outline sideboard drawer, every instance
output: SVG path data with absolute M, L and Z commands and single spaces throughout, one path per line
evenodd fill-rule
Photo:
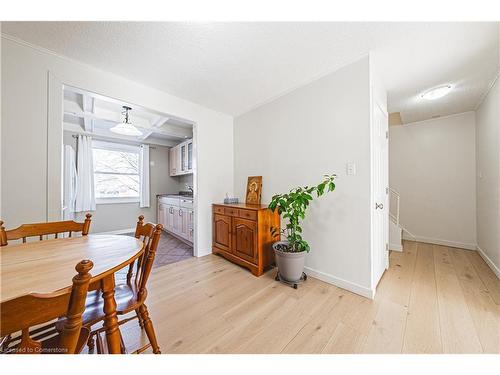
M 245 219 L 254 220 L 254 221 L 257 220 L 257 211 L 247 210 L 241 209 L 239 210 L 239 214 L 238 216 Z
M 235 208 L 227 207 L 224 208 L 224 213 L 225 215 L 234 216 L 238 216 L 239 212 L 239 210 Z
M 224 208 L 219 206 L 214 206 L 213 209 L 214 213 L 223 214 L 224 214 Z

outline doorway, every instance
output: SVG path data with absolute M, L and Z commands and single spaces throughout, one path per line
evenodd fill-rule
M 158 222 L 157 195 L 177 194 L 189 186 L 192 201 L 191 220 L 190 228 L 191 232 L 190 241 L 171 240 L 168 233 L 163 234 L 177 250 L 163 256 L 162 262 L 167 263 L 185 259 L 186 256 L 197 256 L 197 219 L 195 214 L 197 203 L 197 174 L 196 163 L 192 163 L 190 173 L 182 176 L 182 181 L 169 175 L 169 161 L 170 149 L 187 140 L 191 142 L 190 151 L 194 160 L 197 156 L 196 137 L 196 124 L 192 121 L 169 114 L 163 113 L 117 99 L 65 84 L 55 77 L 49 74 L 48 174 L 48 178 L 60 183 L 49 184 L 47 216 L 48 220 L 63 220 L 65 210 L 64 193 L 64 145 L 75 144 L 77 135 L 91 135 L 104 153 L 111 152 L 106 145 L 130 147 L 132 150 L 142 144 L 148 144 L 151 153 L 150 168 L 151 177 L 150 204 L 147 208 L 139 208 L 137 202 L 126 202 L 126 196 L 123 202 L 114 205 L 106 200 L 107 196 L 100 196 L 101 211 L 98 204 L 93 219 L 94 233 L 109 232 L 119 234 L 129 234 L 136 223 L 138 214 L 145 214 L 147 221 Z M 132 107 L 130 117 L 142 133 L 139 139 L 133 139 L 129 137 L 109 134 L 110 128 L 121 122 L 122 106 Z M 100 194 L 109 195 L 112 189 L 101 189 Z M 115 223 L 123 218 L 130 224 Z M 165 185 L 167 180 L 176 182 Z M 162 163 L 157 161 L 164 156 Z M 161 171 L 157 174 L 152 170 Z

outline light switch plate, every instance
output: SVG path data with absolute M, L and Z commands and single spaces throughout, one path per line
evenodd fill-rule
M 349 175 L 356 175 L 356 164 L 353 162 L 347 162 L 346 167 L 346 174 Z

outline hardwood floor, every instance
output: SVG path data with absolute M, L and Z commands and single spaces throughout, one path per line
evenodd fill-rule
M 149 288 L 148 305 L 162 353 L 482 353 L 500 353 L 500 282 L 476 252 L 423 243 L 405 242 L 403 253 L 391 252 L 390 265 L 379 284 L 376 297 L 373 301 L 312 278 L 296 290 L 274 281 L 275 272 L 271 271 L 259 278 L 252 276 L 248 271 L 214 255 L 191 259 L 154 269 Z M 125 342 L 132 347 L 146 340 L 145 334 L 141 333 L 136 322 L 129 322 L 122 329 Z

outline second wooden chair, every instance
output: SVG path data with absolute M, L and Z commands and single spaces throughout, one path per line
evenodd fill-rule
M 50 235 L 54 235 L 54 238 L 58 238 L 59 234 L 67 233 L 70 238 L 74 232 L 81 232 L 83 236 L 89 233 L 92 215 L 87 212 L 85 221 L 82 224 L 71 220 L 65 221 L 51 222 L 41 223 L 23 224 L 17 228 L 9 230 L 5 230 L 3 226 L 4 222 L 0 220 L 0 246 L 4 246 L 8 245 L 8 241 L 21 239 L 24 244 L 29 237 L 37 237 L 42 241 L 44 236 Z
M 120 325 L 124 324 L 134 319 L 138 319 L 141 329 L 144 329 L 149 340 L 149 344 L 135 350 L 134 353 L 139 353 L 151 347 L 155 354 L 161 354 L 153 326 L 147 307 L 145 303 L 147 295 L 147 283 L 151 272 L 162 231 L 163 226 L 160 224 L 144 223 L 144 216 L 140 215 L 138 220 L 135 233 L 135 237 L 143 241 L 145 247 L 144 252 L 136 261 L 130 265 L 125 282 L 116 284 L 114 297 L 117 305 L 117 315 L 124 317 L 117 323 Z M 89 293 L 83 318 L 84 325 L 90 328 L 100 322 L 104 319 L 103 306 L 103 300 L 100 295 L 100 291 L 96 290 Z M 97 338 L 97 353 L 104 353 L 104 346 L 100 335 L 105 332 L 105 327 L 90 331 L 92 332 L 88 342 L 90 354 L 94 351 L 94 338 Z M 125 344 L 122 339 L 122 352 L 126 352 Z M 131 313 L 134 315 L 125 317 Z

